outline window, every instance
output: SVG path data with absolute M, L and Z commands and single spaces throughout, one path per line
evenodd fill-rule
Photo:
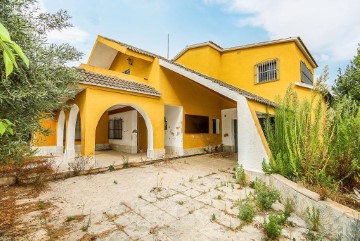
M 257 64 L 256 67 L 256 83 L 260 83 L 277 80 L 279 77 L 278 60 L 276 59 L 274 60 L 267 61 Z
M 122 128 L 123 120 L 121 119 L 111 119 L 113 120 L 109 120 L 109 128 L 108 126 L 109 132 L 109 139 L 122 139 Z
M 301 70 L 301 82 L 306 84 L 313 85 L 313 76 L 311 70 L 308 68 L 307 68 L 306 64 L 302 61 L 300 62 Z
M 213 127 L 212 125 L 213 129 L 213 134 L 220 134 L 220 120 L 218 119 L 212 119 Z
M 79 117 L 78 115 L 75 127 L 75 140 L 81 140 L 81 122 Z
M 125 74 L 130 75 L 130 69 L 131 68 L 127 69 L 124 71 L 122 72 Z
M 209 133 L 209 117 L 205 116 L 189 115 L 186 114 L 185 117 L 185 133 Z

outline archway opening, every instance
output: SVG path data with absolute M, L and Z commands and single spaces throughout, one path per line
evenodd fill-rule
M 143 110 L 137 106 L 129 104 L 120 104 L 111 107 L 105 111 L 99 120 L 96 128 L 95 145 L 95 153 L 97 165 L 113 165 L 122 164 L 125 162 L 134 162 L 143 161 L 147 158 L 151 158 L 153 147 L 153 132 L 151 123 L 149 118 Z

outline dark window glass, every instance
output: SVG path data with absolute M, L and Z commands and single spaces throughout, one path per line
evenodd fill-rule
M 109 139 L 122 139 L 122 126 L 123 120 L 121 119 L 111 119 L 113 120 L 109 120 L 109 124 L 108 128 L 109 132 Z
M 189 115 L 185 115 L 185 133 L 209 133 L 209 117 L 205 116 Z
M 300 63 L 301 67 L 301 82 L 308 84 L 313 85 L 313 75 L 309 68 L 308 69 L 305 63 L 301 61 Z

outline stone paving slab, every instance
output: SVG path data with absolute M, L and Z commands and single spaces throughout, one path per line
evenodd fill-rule
M 32 222 L 34 226 L 26 235 L 27 240 L 95 240 L 105 241 L 120 240 L 167 240 L 171 241 L 184 240 L 262 240 L 264 235 L 260 227 L 268 213 L 257 214 L 253 223 L 244 225 L 237 216 L 239 211 L 235 204 L 237 200 L 246 198 L 252 192 L 251 188 L 240 188 L 233 178 L 231 172 L 236 162 L 228 159 L 214 159 L 209 156 L 198 156 L 173 161 L 163 165 L 152 165 L 145 168 L 133 168 L 85 177 L 77 177 L 52 183 L 48 192 L 43 193 L 38 199 L 23 201 L 24 203 L 41 200 L 51 200 L 54 208 L 48 210 L 50 217 L 47 223 L 37 221 L 41 212 L 37 211 L 22 218 L 23 222 L 17 225 L 24 228 Z M 289 240 L 294 237 L 301 241 L 307 231 L 302 220 L 292 214 L 289 220 L 296 226 L 284 228 L 282 235 L 283 240 Z M 55 239 L 48 236 L 51 231 L 48 227 L 62 227 L 66 227 L 63 233 Z M 85 214 L 84 220 L 65 222 L 67 216 Z M 92 220 L 88 227 L 84 229 L 88 219 Z M 118 180 L 116 185 L 112 180 Z

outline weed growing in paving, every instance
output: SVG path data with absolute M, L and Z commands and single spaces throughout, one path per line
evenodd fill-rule
M 91 211 L 90 209 L 90 214 L 88 219 L 85 225 L 85 223 L 84 223 L 81 229 L 83 232 L 87 232 L 88 228 L 90 227 L 91 221 Z
M 249 223 L 252 222 L 255 215 L 256 214 L 255 211 L 254 205 L 252 204 L 250 200 L 247 199 L 242 202 L 240 202 L 239 207 L 239 213 L 238 217 L 242 220 Z
M 211 219 L 211 221 L 216 221 L 216 215 L 214 214 L 212 214 Z
M 110 172 L 115 171 L 115 169 L 113 165 L 111 165 L 110 164 L 109 169 Z
M 114 184 L 118 184 L 118 183 L 115 179 L 113 182 Z
M 273 189 L 265 184 L 264 182 L 259 179 L 256 179 L 255 183 L 255 187 L 256 201 L 257 206 L 262 210 L 267 210 L 271 208 L 272 204 L 276 201 L 280 200 L 280 194 L 277 190 Z
M 305 211 L 305 215 L 306 221 L 309 227 L 312 231 L 319 231 L 320 219 L 320 210 L 314 207 L 311 208 L 311 210 L 308 206 Z
M 124 169 L 129 168 L 129 158 L 127 156 L 123 155 L 122 157 L 123 161 L 123 165 L 122 168 Z
M 184 203 L 184 201 L 177 201 L 175 202 L 179 205 L 183 205 Z
M 43 201 L 39 201 L 38 206 L 40 210 L 44 210 L 46 207 L 46 203 Z
M 67 216 L 66 221 L 66 222 L 70 222 L 74 220 L 75 219 L 74 216 Z
M 237 164 L 235 172 L 236 182 L 236 183 L 240 185 L 240 187 L 245 187 L 247 184 L 245 171 L 242 165 Z
M 222 200 L 222 196 L 220 195 L 218 195 L 217 198 L 218 200 Z
M 295 205 L 294 201 L 290 200 L 292 199 L 287 198 L 286 201 L 285 205 L 285 209 L 284 214 L 286 218 L 290 217 L 290 215 L 294 210 L 294 205 Z
M 265 218 L 263 226 L 265 234 L 267 237 L 267 238 L 271 240 L 276 239 L 280 236 L 281 232 L 286 220 L 286 217 L 282 214 L 270 214 L 267 220 Z

